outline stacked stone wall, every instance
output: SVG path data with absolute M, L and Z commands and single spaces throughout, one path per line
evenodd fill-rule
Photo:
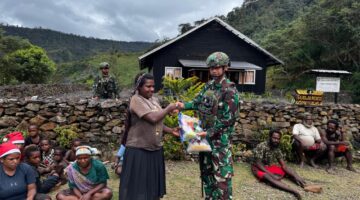
M 29 124 L 37 124 L 40 128 L 42 134 L 51 139 L 55 140 L 57 136 L 53 129 L 58 126 L 73 125 L 79 128 L 79 137 L 91 145 L 105 151 L 117 149 L 124 129 L 124 123 L 126 111 L 125 106 L 121 106 L 126 102 L 118 100 L 95 101 L 90 99 L 64 100 L 64 99 L 47 98 L 35 100 L 27 99 L 17 99 L 0 99 L 0 136 L 15 130 L 26 130 Z M 310 107 L 287 104 L 282 104 L 251 102 L 244 102 L 241 106 L 240 116 L 236 124 L 236 132 L 234 136 L 234 142 L 244 142 L 249 143 L 253 140 L 254 134 L 265 127 L 273 126 L 281 128 L 285 132 L 291 132 L 293 125 L 297 123 L 301 122 L 301 116 L 306 112 L 311 113 L 315 120 L 315 125 L 319 128 L 325 128 L 326 124 L 329 119 L 338 119 L 350 138 L 354 138 L 354 140 L 360 142 L 360 105 L 354 104 L 331 104 L 320 106 Z

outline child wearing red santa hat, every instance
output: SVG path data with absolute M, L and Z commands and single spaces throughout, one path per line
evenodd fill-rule
M 4 137 L 3 142 L 9 142 L 17 146 L 21 153 L 21 161 L 23 161 L 24 157 L 23 153 L 25 140 L 21 132 L 13 132 L 8 134 Z

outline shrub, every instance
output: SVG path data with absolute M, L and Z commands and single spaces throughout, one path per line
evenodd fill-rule
M 54 129 L 54 130 L 57 134 L 58 135 L 56 139 L 60 146 L 66 148 L 71 148 L 71 142 L 76 138 L 78 138 L 78 134 L 77 133 L 79 130 L 74 126 L 68 125 L 64 125 L 66 126 L 59 126 Z
M 164 94 L 164 99 L 167 103 L 171 103 L 177 101 L 189 101 L 193 99 L 197 95 L 204 85 L 204 83 L 198 82 L 198 77 L 192 77 L 185 79 L 181 78 L 175 79 L 168 77 L 164 77 L 163 82 L 164 88 L 162 92 L 167 94 Z M 181 160 L 185 158 L 184 153 L 184 145 L 180 141 L 180 139 L 167 133 L 164 137 L 164 146 L 163 144 L 165 158 L 173 160 Z M 165 117 L 164 122 L 166 126 L 173 128 L 178 126 L 178 115 L 170 114 Z M 194 116 L 194 111 L 184 111 L 183 113 L 190 116 Z

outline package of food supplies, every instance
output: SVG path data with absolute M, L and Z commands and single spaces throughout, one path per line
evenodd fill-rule
M 191 117 L 180 112 L 179 111 L 178 117 L 179 125 L 181 129 L 180 134 L 180 138 L 182 142 L 191 140 L 192 139 L 196 138 L 198 132 L 203 132 L 203 129 L 199 126 L 201 125 L 201 121 L 199 119 L 192 117 Z
M 195 138 L 196 139 L 191 139 L 188 144 L 187 152 L 190 153 L 206 152 L 210 152 L 211 151 L 211 147 L 205 138 L 201 139 Z

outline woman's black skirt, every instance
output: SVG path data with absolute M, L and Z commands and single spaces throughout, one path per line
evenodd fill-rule
M 153 200 L 161 198 L 166 194 L 165 177 L 165 164 L 164 160 L 163 149 L 155 151 L 148 151 L 143 149 L 127 147 L 124 154 L 123 166 L 120 179 L 119 200 Z

